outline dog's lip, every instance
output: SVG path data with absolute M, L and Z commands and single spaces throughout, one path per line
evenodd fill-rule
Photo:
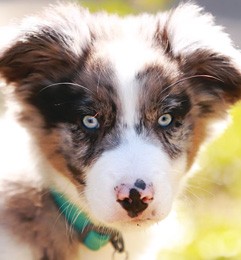
M 144 223 L 151 222 L 154 220 L 148 219 L 137 219 L 129 222 L 139 225 L 138 224 Z
M 137 226 L 146 223 L 144 224 L 149 223 L 153 223 L 158 221 L 155 219 L 149 218 L 145 218 L 137 217 L 135 218 L 134 218 L 129 221 L 127 221 L 131 224 L 136 224 Z

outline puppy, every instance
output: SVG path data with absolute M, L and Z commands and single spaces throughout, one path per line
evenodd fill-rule
M 10 40 L 0 48 L 0 73 L 6 89 L 11 95 L 8 100 L 19 122 L 17 127 L 13 122 L 6 131 L 1 126 L 1 194 L 0 231 L 1 259 L 33 260 L 38 259 L 64 260 L 79 259 L 111 259 L 113 250 L 116 258 L 147 259 L 143 252 L 150 239 L 148 233 L 144 233 L 144 242 L 141 237 L 144 227 L 163 220 L 170 213 L 173 202 L 180 189 L 201 145 L 208 136 L 213 123 L 226 118 L 227 110 L 241 98 L 241 57 L 222 28 L 214 24 L 212 16 L 194 4 L 184 4 L 168 12 L 151 15 L 128 16 L 124 18 L 104 13 L 92 14 L 78 6 L 66 4 L 52 7 L 39 16 L 27 18 L 16 28 Z M 152 254 L 148 259 L 156 259 Z

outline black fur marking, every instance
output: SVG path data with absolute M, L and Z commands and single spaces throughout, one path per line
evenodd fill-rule
M 71 137 L 71 142 L 63 142 L 62 154 L 66 160 L 68 167 L 74 178 L 82 184 L 86 184 L 83 177 L 83 167 L 87 166 L 94 162 L 104 150 L 111 149 L 119 144 L 120 140 L 120 136 L 116 122 L 118 110 L 118 99 L 115 90 L 111 85 L 112 72 L 107 68 L 100 64 L 93 68 L 88 68 L 86 64 L 83 68 L 79 67 L 78 75 L 74 75 L 69 79 L 64 79 L 62 83 L 50 84 L 49 86 L 43 87 L 36 93 L 32 94 L 28 101 L 39 110 L 45 121 L 45 128 L 49 129 L 53 128 L 58 129 L 60 122 L 65 128 Z M 95 116 L 101 126 L 97 129 L 88 129 L 83 124 L 83 119 L 86 115 Z M 88 147 L 80 153 L 81 147 Z M 101 78 L 98 77 L 102 74 Z
M 70 81 L 70 84 L 61 83 L 59 84 L 53 85 L 41 90 L 37 95 L 31 97 L 30 101 L 33 105 L 37 107 L 45 119 L 47 126 L 54 126 L 58 123 L 76 123 L 78 120 L 78 116 L 82 114 L 91 114 L 95 113 L 89 109 L 93 102 L 90 98 L 87 92 L 77 85 L 73 85 Z
M 181 146 L 182 148 L 182 143 L 186 141 L 187 136 L 186 132 L 190 133 L 190 131 L 186 129 L 189 126 L 185 123 L 185 119 L 187 115 L 192 109 L 192 105 L 189 96 L 184 91 L 178 94 L 167 94 L 167 98 L 161 102 L 157 100 L 157 104 L 153 106 L 155 106 L 155 110 L 160 111 L 156 116 L 155 121 L 152 122 L 152 124 L 146 122 L 146 124 L 150 129 L 150 133 L 152 132 L 151 129 L 152 127 L 162 144 L 164 148 L 172 159 L 176 158 L 182 151 Z M 169 113 L 173 118 L 171 124 L 165 127 L 158 125 L 158 118 L 165 113 Z
M 168 97 L 164 100 L 162 105 L 163 107 L 163 113 L 169 113 L 175 118 L 173 119 L 182 118 L 191 110 L 192 105 L 191 104 L 190 98 L 188 96 L 185 92 L 181 92 L 183 93 L 172 95 L 168 95 Z

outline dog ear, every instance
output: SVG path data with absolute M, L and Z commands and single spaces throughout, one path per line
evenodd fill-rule
M 214 23 L 214 19 L 211 15 L 204 12 L 202 8 L 192 4 L 183 4 L 166 14 L 166 19 L 163 26 L 159 26 L 159 34 L 156 34 L 159 41 L 163 45 L 167 55 L 178 62 L 181 72 L 183 73 L 182 78 L 188 80 L 192 92 L 196 101 L 200 103 L 196 104 L 202 108 L 203 116 L 207 113 L 212 113 L 214 117 L 224 112 L 228 107 L 241 99 L 241 53 L 234 48 L 233 44 L 228 35 L 224 32 L 222 27 L 218 26 Z
M 241 99 L 241 68 L 238 67 L 241 65 L 241 59 L 239 64 L 235 62 L 233 57 L 229 56 L 229 54 L 218 53 L 208 50 L 200 49 L 187 56 L 183 58 L 182 65 L 182 70 L 196 88 L 193 92 L 198 94 L 207 96 L 207 100 L 211 98 L 213 102 L 217 101 L 220 102 L 220 100 L 225 103 L 229 106 L 235 103 Z M 241 56 L 238 52 L 236 56 Z
M 41 83 L 46 85 L 52 82 L 58 82 L 65 78 L 67 78 L 69 74 L 73 74 L 76 68 L 81 65 L 80 63 L 86 55 L 88 46 L 90 39 L 90 35 L 88 27 L 85 21 L 89 13 L 85 10 L 81 10 L 75 6 L 60 6 L 54 9 L 49 9 L 43 16 L 37 17 L 31 17 L 24 20 L 22 24 L 18 28 L 18 33 L 11 39 L 10 43 L 0 50 L 0 74 L 5 79 L 8 84 L 10 83 L 16 87 L 16 91 L 23 91 L 28 90 L 34 86 L 38 87 Z

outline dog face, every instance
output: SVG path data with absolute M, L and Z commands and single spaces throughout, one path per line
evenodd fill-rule
M 158 221 L 167 216 L 186 172 L 191 166 L 199 148 L 207 136 L 210 124 L 215 120 L 224 118 L 230 105 L 239 100 L 241 95 L 240 54 L 233 47 L 228 37 L 221 28 L 213 24 L 212 16 L 202 13 L 201 9 L 193 5 L 181 5 L 175 10 L 153 16 L 145 15 L 121 18 L 104 14 L 91 14 L 74 6 L 63 6 L 47 11 L 43 17 L 26 19 L 17 35 L 0 54 L 0 71 L 7 84 L 13 87 L 15 96 L 22 107 L 20 120 L 28 127 L 35 138 L 41 151 L 57 173 L 53 174 L 54 185 L 87 212 L 94 221 L 105 225 L 132 224 L 139 222 Z

